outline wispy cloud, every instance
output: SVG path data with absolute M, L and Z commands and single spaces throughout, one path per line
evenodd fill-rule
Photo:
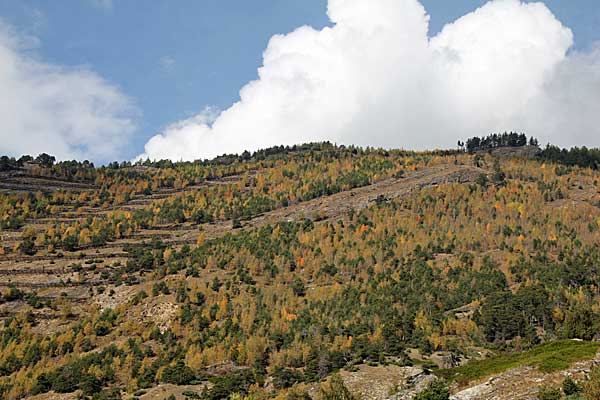
M 29 11 L 31 22 L 31 31 L 36 34 L 39 34 L 46 26 L 47 22 L 46 15 L 40 9 L 36 8 L 31 8 Z
M 170 56 L 164 56 L 159 59 L 159 64 L 162 69 L 166 72 L 171 72 L 176 62 L 174 58 Z
M 62 159 L 74 158 L 104 161 L 122 156 L 136 127 L 138 111 L 134 103 L 117 88 L 86 67 L 67 67 L 46 63 L 31 55 L 32 38 L 24 38 L 0 20 L 0 117 L 0 153 L 13 155 L 51 153 Z

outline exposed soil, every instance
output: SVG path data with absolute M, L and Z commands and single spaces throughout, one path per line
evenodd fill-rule
M 482 382 L 472 384 L 469 388 L 463 389 L 455 393 L 452 397 L 453 400 L 499 400 L 497 399 L 532 400 L 537 399 L 537 395 L 541 387 L 554 388 L 560 387 L 563 381 L 567 376 L 579 382 L 584 381 L 592 366 L 600 364 L 600 353 L 593 359 L 575 363 L 572 367 L 564 371 L 546 374 L 541 372 L 534 367 L 524 367 L 513 369 L 486 379 Z
M 243 223 L 245 227 L 258 227 L 280 221 L 296 221 L 306 218 L 321 220 L 335 220 L 347 215 L 350 210 L 358 210 L 363 209 L 380 201 L 386 201 L 401 197 L 428 186 L 434 186 L 446 183 L 472 183 L 485 171 L 475 167 L 460 165 L 441 165 L 420 170 L 410 174 L 403 178 L 393 178 L 380 181 L 370 185 L 307 201 L 271 211 Z M 207 238 L 217 237 L 232 230 L 232 221 L 225 221 L 212 224 L 206 224 L 201 227 Z M 199 232 L 196 230 L 180 237 L 171 239 L 170 242 L 187 243 L 195 243 Z

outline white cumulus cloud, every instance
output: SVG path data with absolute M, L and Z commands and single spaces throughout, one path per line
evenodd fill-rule
M 87 159 L 104 161 L 124 155 L 124 149 L 136 127 L 137 110 L 133 102 L 117 88 L 86 67 L 75 67 L 69 68 L 45 63 L 30 55 L 30 46 L 37 46 L 36 37 L 24 37 L 17 34 L 7 25 L 0 22 L 0 153 L 18 156 L 24 154 L 36 155 L 43 152 L 55 155 L 60 159 Z
M 495 0 L 449 24 L 436 36 L 428 37 L 428 15 L 418 0 L 328 0 L 328 14 L 333 26 L 318 30 L 305 26 L 285 35 L 274 35 L 265 51 L 257 79 L 241 88 L 239 101 L 213 119 L 204 114 L 172 125 L 148 141 L 141 157 L 191 160 L 275 145 L 327 140 L 347 144 L 423 149 L 454 146 L 458 139 L 500 130 L 522 130 L 541 139 L 562 145 L 600 145 L 600 51 L 583 54 L 569 51 L 573 44 L 572 32 L 561 24 L 543 3 L 523 3 L 518 0 Z

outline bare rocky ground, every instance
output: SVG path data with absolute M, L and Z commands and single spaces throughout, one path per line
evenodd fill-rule
M 180 386 L 169 384 L 163 384 L 147 389 L 140 391 L 138 395 L 134 395 L 123 393 L 122 398 L 127 399 L 134 397 L 141 400 L 164 400 L 173 395 L 178 400 L 190 400 L 190 394 L 193 393 L 200 395 L 204 389 L 208 385 L 203 383 L 198 385 L 188 385 Z M 74 400 L 81 394 L 77 392 L 65 394 L 50 392 L 43 394 L 29 397 L 30 400 Z
M 518 400 L 536 400 L 539 389 L 543 387 L 552 388 L 559 388 L 566 377 L 571 377 L 573 380 L 581 382 L 585 380 L 593 366 L 600 364 L 600 353 L 598 353 L 594 359 L 582 361 L 576 363 L 566 370 L 553 373 L 543 373 L 533 367 L 523 367 L 512 369 L 501 374 L 495 375 L 486 379 L 481 382 L 472 383 L 468 388 L 458 389 L 450 399 L 454 400 L 507 400 L 511 399 Z
M 78 392 L 64 394 L 60 393 L 50 392 L 47 393 L 46 393 L 30 397 L 29 398 L 29 399 L 36 400 L 74 400 L 78 398 Z
M 466 387 L 458 387 L 454 385 L 451 389 L 451 400 L 536 400 L 540 388 L 559 388 L 566 377 L 570 377 L 576 381 L 581 382 L 585 381 L 592 367 L 600 364 L 600 352 L 595 358 L 575 363 L 567 370 L 551 373 L 542 373 L 534 367 L 522 367 L 509 370 L 470 384 Z M 350 391 L 362 400 L 408 400 L 413 398 L 415 394 L 422 390 L 433 380 L 437 379 L 433 375 L 427 374 L 421 367 L 373 366 L 361 365 L 357 371 L 353 372 L 342 371 L 341 375 Z M 315 396 L 318 390 L 314 388 L 308 393 Z
M 412 398 L 414 394 L 426 386 L 428 382 L 435 379 L 433 376 L 424 374 L 423 368 L 415 367 L 401 367 L 392 365 L 383 367 L 379 366 L 375 366 L 361 365 L 356 372 L 341 371 L 341 375 L 348 389 L 362 400 L 380 400 L 387 399 L 402 400 Z
M 486 378 L 478 382 L 472 382 L 466 387 L 452 386 L 451 391 L 451 400 L 536 400 L 540 388 L 559 388 L 566 377 L 570 377 L 576 381 L 581 382 L 585 380 L 592 366 L 600 364 L 600 353 L 593 359 L 575 363 L 569 369 L 553 373 L 542 373 L 534 367 L 522 367 L 513 369 Z M 411 400 L 415 394 L 426 388 L 429 383 L 437 378 L 433 375 L 426 373 L 421 367 L 377 366 L 362 365 L 354 372 L 342 371 L 340 374 L 349 390 L 361 400 Z M 309 389 L 309 393 L 314 399 L 318 392 L 318 385 Z
M 244 227 L 258 227 L 280 221 L 296 221 L 306 218 L 321 220 L 335 220 L 347 215 L 351 209 L 358 210 L 363 209 L 380 201 L 386 201 L 401 197 L 428 186 L 434 186 L 446 183 L 473 183 L 481 173 L 486 173 L 486 171 L 475 167 L 460 165 L 440 165 L 419 170 L 402 178 L 385 179 L 370 185 L 307 201 L 271 211 L 258 216 L 244 223 Z M 212 224 L 204 224 L 202 229 L 207 238 L 217 237 L 232 230 L 232 221 L 225 221 Z M 197 229 L 173 238 L 169 241 L 179 243 L 195 243 L 198 235 Z
M 196 385 L 192 385 L 178 386 L 170 384 L 162 384 L 147 390 L 145 394 L 138 396 L 140 400 L 161 400 L 165 399 L 171 395 L 174 395 L 177 400 L 189 400 L 191 396 L 185 396 L 184 393 L 195 393 L 199 396 L 205 388 L 206 384 Z

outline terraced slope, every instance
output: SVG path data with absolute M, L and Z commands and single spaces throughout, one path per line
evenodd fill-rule
M 12 286 L 26 290 L 38 289 L 38 294 L 51 298 L 59 298 L 59 289 L 64 298 L 82 302 L 87 298 L 85 288 L 110 284 L 109 280 L 100 278 L 98 275 L 111 270 L 110 264 L 126 262 L 131 255 L 123 250 L 123 246 L 157 238 L 169 244 L 179 245 L 196 243 L 200 230 L 209 238 L 215 238 L 233 230 L 232 220 L 210 224 L 195 225 L 187 224 L 165 226 L 159 229 L 142 229 L 130 238 L 120 240 L 101 246 L 92 247 L 73 253 L 50 253 L 41 251 L 33 256 L 25 256 L 14 253 L 0 258 L 0 288 Z M 471 166 L 441 165 L 408 174 L 404 177 L 382 180 L 371 185 L 299 203 L 264 213 L 244 222 L 244 228 L 254 228 L 282 221 L 298 221 L 304 218 L 312 218 L 319 221 L 340 219 L 351 210 L 359 210 L 379 202 L 384 202 L 430 186 L 453 182 L 466 184 L 474 182 L 484 170 Z M 10 246 L 19 238 L 22 232 L 30 226 L 40 230 L 44 228 L 46 223 L 64 222 L 100 216 L 109 211 L 95 208 L 88 208 L 75 216 L 68 212 L 60 213 L 55 217 L 35 220 L 18 231 L 2 233 L 4 244 Z M 110 211 L 128 211 L 136 207 L 148 207 L 154 200 L 167 198 L 183 191 L 164 190 L 150 196 L 137 198 Z M 0 308 L 0 316 L 6 317 L 18 312 L 19 308 L 11 304 Z M 77 263 L 97 266 L 93 272 L 76 272 L 72 266 Z M 219 185 L 234 182 L 240 177 L 231 176 L 223 180 L 210 182 L 203 186 Z M 185 192 L 191 192 L 199 188 L 194 186 L 185 188 Z
M 208 400 L 253 392 L 259 397 L 318 396 L 320 383 L 341 368 L 341 377 L 351 390 L 371 399 L 406 399 L 438 376 L 447 377 L 455 395 L 507 398 L 513 372 L 486 367 L 498 376 L 484 375 L 467 382 L 443 373 L 427 373 L 436 366 L 451 375 L 459 364 L 497 354 L 515 355 L 541 341 L 580 338 L 591 344 L 600 323 L 597 265 L 600 261 L 600 177 L 596 170 L 563 167 L 516 155 L 386 152 L 319 145 L 298 152 L 276 149 L 271 153 L 213 161 L 99 169 L 67 164 L 33 177 L 33 171 L 14 171 L 5 176 L 0 206 L 0 294 L 0 395 L 10 399 L 38 394 L 58 398 L 118 391 L 122 397 L 159 398 L 172 394 L 182 400 L 184 391 L 204 391 Z M 560 376 L 532 371 L 529 364 L 511 364 L 531 380 L 523 396 L 533 395 L 538 383 L 556 384 Z M 593 357 L 596 347 L 582 357 L 578 354 L 560 368 L 574 367 L 571 362 Z M 72 177 L 73 181 L 42 177 L 45 173 Z

